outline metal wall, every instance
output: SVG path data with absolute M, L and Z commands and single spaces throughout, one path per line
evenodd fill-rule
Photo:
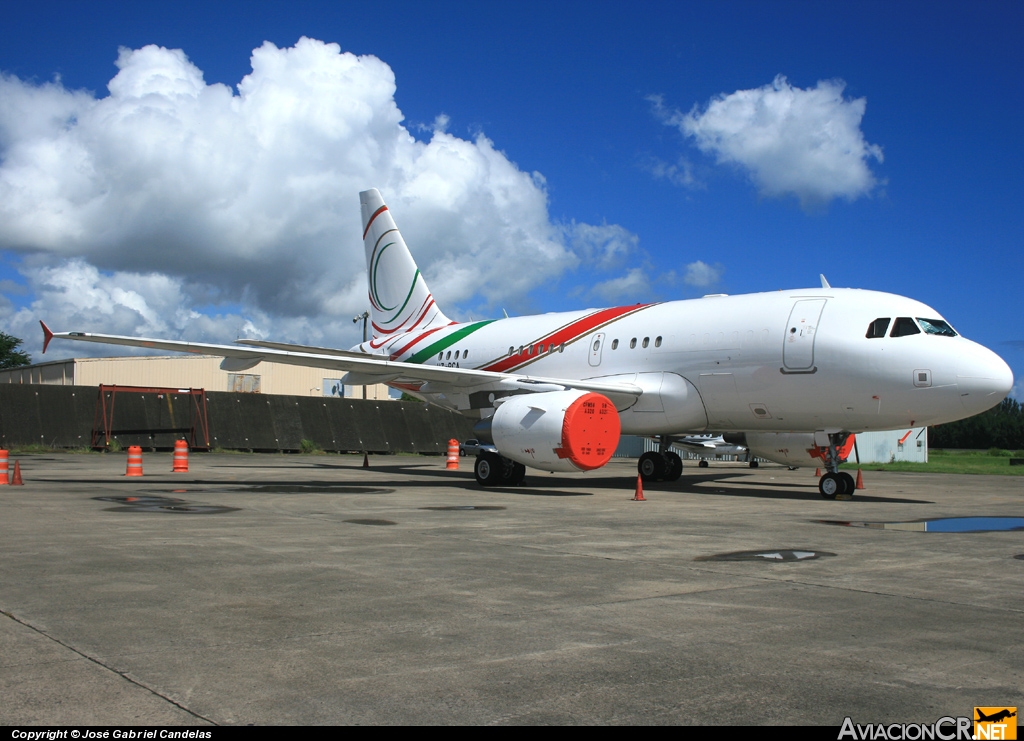
M 362 451 L 385 453 L 445 453 L 448 439 L 464 440 L 472 436 L 472 424 L 461 416 L 426 404 L 407 402 L 207 392 L 207 409 L 212 447 L 265 451 L 299 451 L 304 439 L 329 452 Z M 62 448 L 88 448 L 99 390 L 90 386 L 0 385 L 0 446 L 39 444 Z M 120 446 L 139 445 L 145 448 L 171 449 L 189 425 L 189 394 L 140 394 L 119 392 L 116 399 L 112 430 Z

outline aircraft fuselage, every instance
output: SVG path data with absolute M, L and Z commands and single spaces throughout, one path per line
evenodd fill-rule
M 943 321 L 939 313 L 924 304 L 901 296 L 865 290 L 826 288 L 727 296 L 454 324 L 424 332 L 414 331 L 357 346 L 357 350 L 426 365 L 493 370 L 530 376 L 631 383 L 645 390 L 639 400 L 619 407 L 623 434 L 665 434 L 704 431 L 859 431 L 936 424 L 969 416 L 997 404 L 1012 385 L 1012 372 L 996 354 L 964 337 L 922 332 L 918 319 Z M 402 389 L 470 416 L 489 416 L 500 396 L 523 392 L 505 384 L 492 382 L 469 388 L 430 384 Z M 899 318 L 910 319 L 917 333 L 890 336 Z M 867 337 L 872 321 L 890 319 L 883 336 Z

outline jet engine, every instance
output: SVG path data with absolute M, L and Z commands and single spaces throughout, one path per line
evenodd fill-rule
M 516 395 L 505 399 L 490 419 L 490 436 L 501 455 L 519 463 L 546 471 L 572 471 L 596 469 L 606 464 L 615 452 L 619 441 L 621 425 L 615 406 L 609 399 L 598 393 L 574 390 Z

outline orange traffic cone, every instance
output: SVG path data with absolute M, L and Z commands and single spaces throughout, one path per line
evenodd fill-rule
M 459 466 L 459 445 L 457 439 L 450 439 L 448 443 L 447 455 L 446 470 L 458 470 Z
M 141 447 L 136 445 L 129 446 L 127 457 L 127 464 L 125 476 L 143 476 L 142 455 Z
M 20 467 L 20 461 L 15 461 L 12 479 L 10 482 L 10 485 L 23 485 Z
M 182 439 L 176 441 L 173 455 L 172 472 L 188 472 L 188 458 L 189 452 L 188 443 Z
M 856 479 L 856 484 L 855 488 L 858 490 L 862 490 L 866 488 L 865 487 L 863 481 L 862 473 L 859 468 Z
M 819 468 L 816 468 L 814 476 L 817 478 L 820 478 L 821 474 L 820 470 L 820 466 Z
M 642 476 L 638 475 L 637 480 L 635 494 L 634 498 L 630 501 L 646 501 L 644 497 L 642 483 Z
M 364 460 L 362 466 L 364 468 L 369 468 L 368 453 L 364 451 Z
M 0 485 L 8 485 L 9 481 L 9 465 L 8 456 L 9 454 L 7 450 L 0 450 Z

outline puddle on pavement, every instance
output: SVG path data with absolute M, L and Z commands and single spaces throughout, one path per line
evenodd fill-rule
M 824 520 L 814 520 L 815 523 L 841 526 L 914 532 L 970 533 L 1024 530 L 1024 517 L 961 517 L 957 518 L 937 518 L 909 521 L 881 522 Z
M 190 504 L 185 502 L 177 504 L 129 506 L 110 508 L 105 511 L 115 512 L 140 513 L 199 514 L 216 514 L 239 511 L 239 508 L 210 505 Z
M 99 501 L 113 502 L 120 504 L 136 506 L 142 506 L 153 505 L 158 506 L 182 504 L 184 500 L 170 497 L 152 496 L 105 496 L 101 497 L 95 497 L 94 500 Z
M 456 506 L 439 506 L 421 507 L 420 510 L 443 511 L 457 511 L 472 510 L 483 511 L 504 510 L 507 508 L 503 506 L 475 505 L 464 505 Z
M 397 522 L 383 519 L 347 519 L 343 522 L 354 524 L 377 526 L 384 526 L 397 525 Z
M 764 550 L 744 551 L 727 553 L 698 557 L 695 561 L 750 561 L 775 563 L 809 561 L 824 557 L 833 557 L 837 554 L 828 552 L 805 549 L 762 549 Z

